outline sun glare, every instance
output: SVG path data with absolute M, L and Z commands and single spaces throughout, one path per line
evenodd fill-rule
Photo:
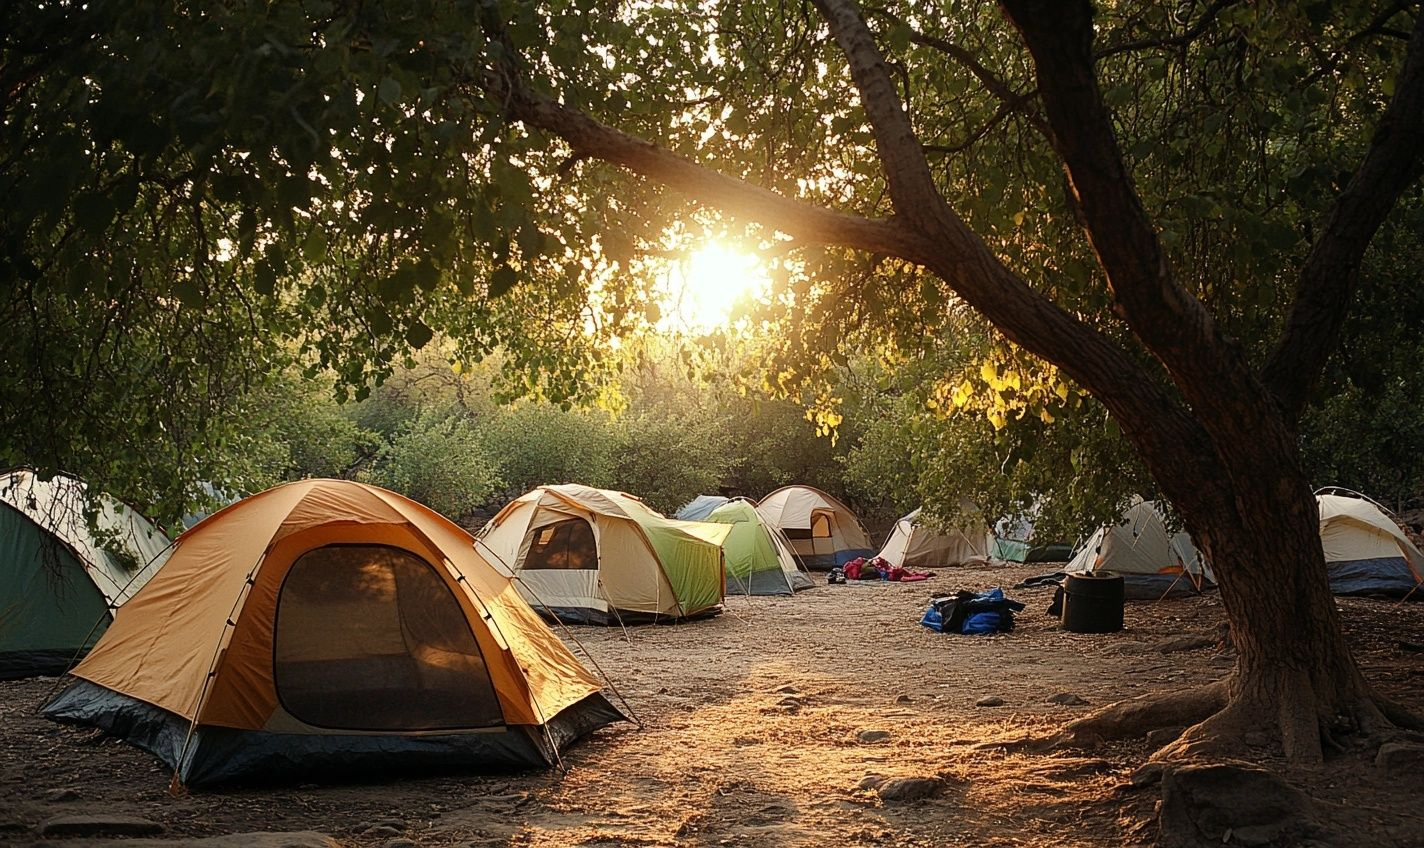
M 666 288 L 665 319 L 671 319 L 674 328 L 695 332 L 705 332 L 726 324 L 737 301 L 744 296 L 765 290 L 770 280 L 757 257 L 713 243 L 698 250 L 683 261 L 673 266 L 668 276 Z

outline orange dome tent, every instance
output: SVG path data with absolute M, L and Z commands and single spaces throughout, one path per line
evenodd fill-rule
M 181 535 L 165 567 L 119 611 L 106 634 L 72 674 L 80 679 L 44 708 L 53 719 L 97 726 L 150 751 L 174 767 L 177 780 L 190 786 L 224 781 L 285 779 L 339 770 L 343 776 L 453 766 L 470 768 L 542 766 L 556 761 L 560 747 L 621 716 L 602 695 L 600 685 L 518 595 L 508 576 L 476 553 L 470 535 L 430 509 L 387 490 L 348 481 L 306 480 L 274 488 L 225 508 Z

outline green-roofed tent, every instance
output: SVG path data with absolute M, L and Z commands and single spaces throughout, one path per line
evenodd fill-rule
M 136 592 L 163 563 L 169 546 L 168 536 L 133 509 L 103 494 L 91 501 L 84 483 L 64 474 L 45 481 L 27 469 L 0 474 L 0 680 L 63 672 L 94 645 L 112 619 L 112 612 Z
M 787 542 L 781 538 L 779 531 L 766 524 L 749 501 L 740 499 L 729 501 L 708 514 L 706 521 L 730 525 L 732 529 L 723 543 L 726 565 L 726 594 L 789 595 L 798 590 L 812 587 L 812 581 L 798 566 Z
M 732 528 L 726 525 L 668 519 L 629 494 L 572 484 L 542 486 L 509 503 L 477 536 L 476 548 L 498 566 L 510 571 L 521 594 L 535 609 L 568 622 L 605 624 L 634 620 L 682 619 L 714 612 L 723 599 L 724 573 L 721 545 Z

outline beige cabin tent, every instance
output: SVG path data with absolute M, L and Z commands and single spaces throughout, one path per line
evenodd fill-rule
M 601 694 L 600 685 L 517 594 L 508 576 L 478 554 L 469 535 L 439 514 L 393 492 L 349 481 L 307 480 L 281 486 L 237 502 L 202 521 L 178 538 L 169 561 L 117 614 L 110 629 L 72 674 L 79 680 L 44 708 L 51 719 L 97 726 L 161 757 L 184 784 L 280 780 L 335 774 L 344 778 L 455 767 L 478 770 L 552 764 L 561 747 L 620 716 Z
M 808 569 L 828 570 L 858 557 L 869 557 L 873 553 L 868 536 L 851 510 L 829 494 L 808 486 L 787 486 L 768 494 L 756 508 L 764 521 L 782 532 L 800 561 Z
M 664 517 L 631 495 L 573 484 L 542 486 L 509 503 L 478 535 L 478 545 L 485 554 L 517 575 L 517 588 L 532 606 L 565 622 L 604 624 L 651 619 L 682 619 L 714 611 L 723 600 L 724 574 L 721 544 L 732 529 L 729 525 L 682 521 Z
M 1125 510 L 1120 521 L 1115 525 L 1100 527 L 1077 552 L 1066 568 L 1068 572 L 1109 571 L 1124 576 L 1126 597 L 1140 599 L 1156 599 L 1171 591 L 1193 592 L 1214 584 L 1214 577 L 1187 533 L 1169 534 L 1162 514 L 1154 502 L 1139 499 Z
M 920 509 L 916 509 L 897 521 L 878 556 L 893 565 L 908 568 L 919 568 L 962 565 L 987 559 L 991 536 L 986 526 L 975 526 L 971 524 L 942 531 L 938 531 L 919 523 Z

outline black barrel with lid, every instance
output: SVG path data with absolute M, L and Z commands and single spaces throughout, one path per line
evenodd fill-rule
M 1069 573 L 1063 582 L 1064 594 L 1060 626 L 1066 631 L 1084 633 L 1101 633 L 1121 631 L 1124 623 L 1123 617 L 1125 592 L 1123 576 L 1111 572 Z

